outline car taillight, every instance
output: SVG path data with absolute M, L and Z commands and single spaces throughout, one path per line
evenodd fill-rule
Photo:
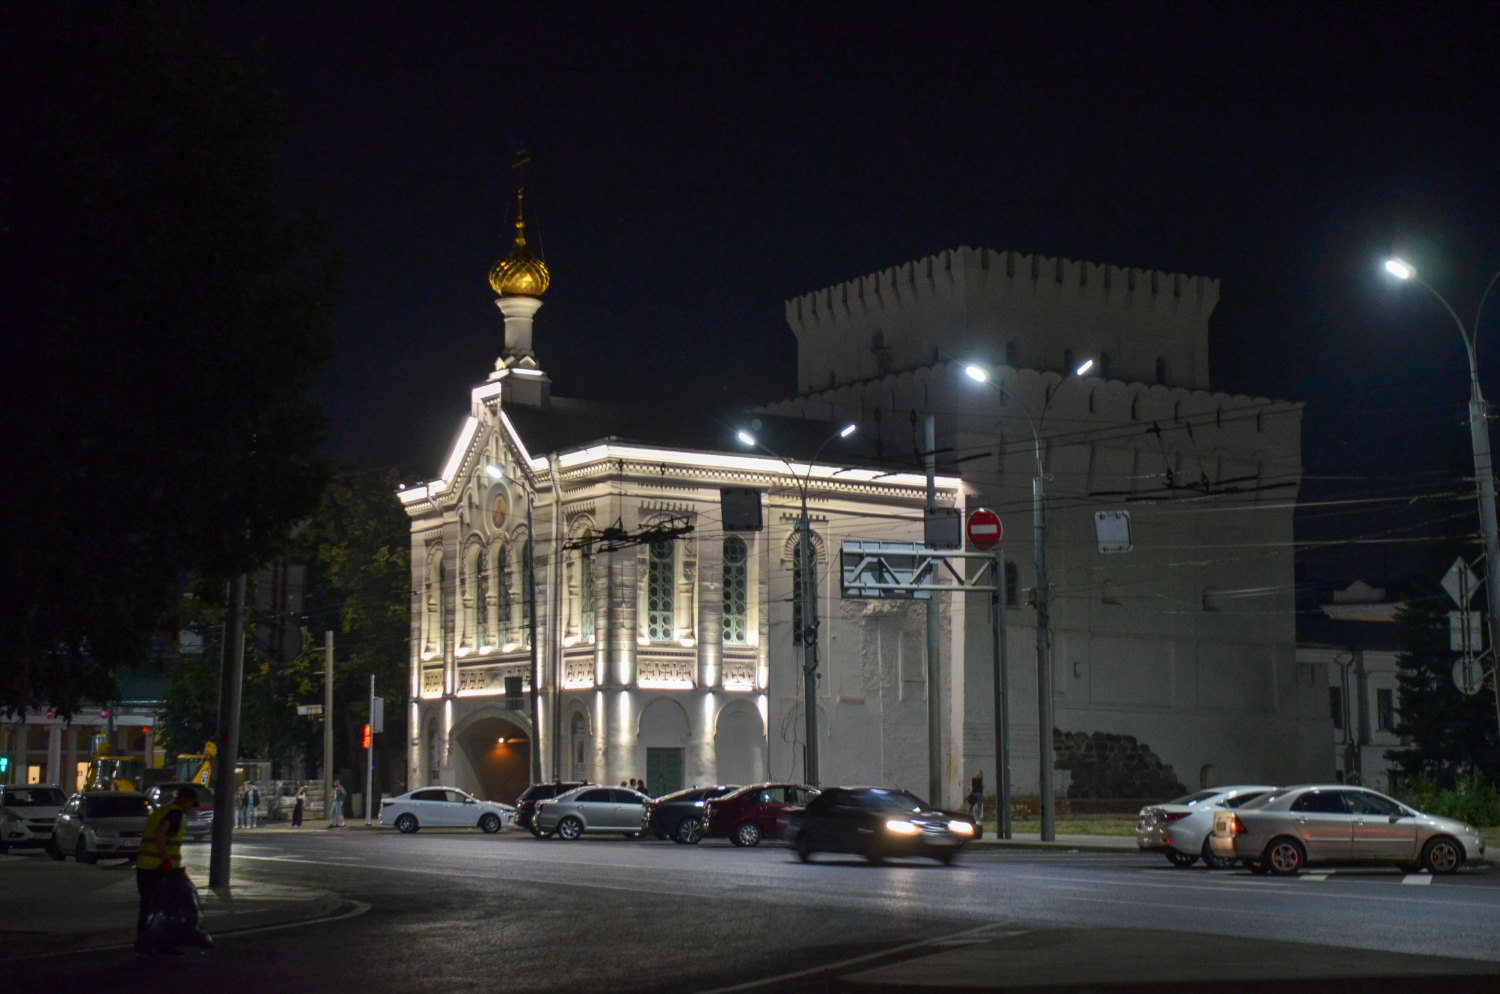
M 1247 829 L 1243 822 L 1239 819 L 1237 815 L 1231 815 L 1230 818 L 1231 835 L 1236 835 L 1247 834 Z
M 388 799 L 383 799 L 380 801 L 380 805 L 382 808 L 389 805 L 393 803 L 393 801 Z
M 1158 816 L 1161 821 L 1169 821 L 1178 820 L 1187 817 L 1188 812 L 1159 812 Z

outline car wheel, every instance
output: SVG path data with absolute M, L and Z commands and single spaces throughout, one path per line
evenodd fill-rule
M 79 864 L 93 864 L 98 862 L 98 856 L 88 851 L 84 836 L 80 833 L 75 849 L 75 858 Z
M 1198 857 L 1194 855 L 1183 853 L 1175 849 L 1167 848 L 1164 853 L 1169 862 L 1175 867 L 1180 868 L 1186 868 L 1191 867 L 1197 861 Z
M 813 850 L 809 842 L 804 838 L 799 838 L 796 846 L 796 850 L 800 860 L 804 863 L 808 863 L 812 861 Z
M 59 861 L 65 860 L 66 855 L 57 844 L 55 839 L 49 839 L 45 849 L 52 859 Z
M 703 828 L 701 820 L 695 817 L 686 817 L 679 821 L 673 835 L 674 842 L 691 845 L 700 842 L 703 836 Z
M 579 839 L 584 831 L 584 824 L 576 817 L 567 817 L 560 822 L 557 828 L 557 833 L 560 838 L 570 841 Z
M 1212 849 L 1212 835 L 1204 840 L 1201 858 L 1205 867 L 1209 869 L 1228 869 L 1234 865 L 1234 859 L 1217 856 Z
M 481 817 L 478 823 L 478 827 L 487 834 L 493 834 L 499 831 L 501 827 L 501 821 L 498 815 L 492 813 L 488 813 Z
M 1421 865 L 1435 876 L 1455 873 L 1465 862 L 1465 854 L 1459 843 L 1448 837 L 1439 837 L 1429 840 L 1422 850 Z
M 884 855 L 877 850 L 872 848 L 864 854 L 865 859 L 872 865 L 880 865 L 884 863 L 885 859 Z
M 409 813 L 404 813 L 396 819 L 395 824 L 396 829 L 403 834 L 413 834 L 417 832 L 420 826 L 415 816 Z
M 1293 876 L 1304 867 L 1306 860 L 1306 853 L 1301 843 L 1290 837 L 1283 836 L 1273 839 L 1267 846 L 1261 861 L 1272 874 L 1279 876 Z
M 752 847 L 757 846 L 763 835 L 757 824 L 746 821 L 735 828 L 733 839 L 737 845 L 745 847 Z
M 940 863 L 944 865 L 950 865 L 955 859 L 956 853 L 952 851 L 949 851 L 936 854 L 932 857 Z

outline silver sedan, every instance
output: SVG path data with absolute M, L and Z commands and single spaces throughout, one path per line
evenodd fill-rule
M 1372 790 L 1340 785 L 1309 785 L 1277 789 L 1237 809 L 1216 812 L 1212 848 L 1217 855 L 1237 859 L 1257 874 L 1293 875 L 1311 863 L 1391 863 L 1410 870 L 1420 867 L 1433 874 L 1454 873 L 1468 859 L 1484 855 L 1485 843 L 1475 828 L 1458 820 L 1424 814 Z
M 585 834 L 619 833 L 628 837 L 635 837 L 640 833 L 649 798 L 632 789 L 584 786 L 538 804 L 534 818 L 535 827 L 544 835 L 555 833 L 561 839 L 574 840 Z
M 1136 834 L 1139 850 L 1160 852 L 1175 866 L 1182 868 L 1190 867 L 1201 858 L 1206 867 L 1223 869 L 1233 863 L 1214 854 L 1210 840 L 1214 827 L 1214 816 L 1217 811 L 1237 808 L 1275 789 L 1271 786 L 1239 785 L 1204 789 L 1168 802 L 1144 807 L 1139 812 Z

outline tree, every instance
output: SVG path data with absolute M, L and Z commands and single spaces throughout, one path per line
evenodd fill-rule
M 4 317 L 20 350 L 20 371 L 8 381 L 0 431 L 12 448 L 8 485 L 28 503 L 0 523 L 0 712 L 49 702 L 68 714 L 83 700 L 110 700 L 115 672 L 147 663 L 153 634 L 176 627 L 184 576 L 216 583 L 267 562 L 316 503 L 326 474 L 317 457 L 323 416 L 309 395 L 310 379 L 326 358 L 336 270 L 314 225 L 286 211 L 274 164 L 283 128 L 266 88 L 238 65 L 212 50 L 175 4 L 9 4 L 0 9 L 0 76 L 7 94 L 6 151 L 0 182 L 0 270 L 6 274 Z

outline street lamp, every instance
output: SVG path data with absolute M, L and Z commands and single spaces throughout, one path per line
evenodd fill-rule
M 1414 267 L 1396 257 L 1385 261 L 1385 269 L 1395 277 L 1419 285 L 1439 301 L 1455 322 L 1466 350 L 1470 379 L 1469 406 L 1472 450 L 1478 489 L 1480 523 L 1485 552 L 1485 581 L 1490 638 L 1491 668 L 1494 674 L 1497 722 L 1500 722 L 1500 657 L 1496 653 L 1496 635 L 1500 621 L 1500 541 L 1497 537 L 1496 501 L 1489 431 L 1489 410 L 1481 390 L 1476 357 L 1477 331 L 1487 297 L 1500 277 L 1500 270 L 1492 276 L 1480 298 L 1471 333 L 1445 298 L 1434 288 L 1419 278 Z
M 822 442 L 808 463 L 806 476 L 800 478 L 787 460 L 760 442 L 748 431 L 740 430 L 735 433 L 741 444 L 762 450 L 784 464 L 799 487 L 801 502 L 801 512 L 796 526 L 800 535 L 798 560 L 801 579 L 803 664 L 804 672 L 804 703 L 806 738 L 804 751 L 806 784 L 815 787 L 819 785 L 819 766 L 816 707 L 818 612 L 814 550 L 811 541 L 808 507 L 808 485 L 814 464 L 826 445 L 836 438 L 847 438 L 857 432 L 857 424 L 850 423 Z
M 1055 841 L 1055 803 L 1052 769 L 1054 763 L 1052 733 L 1054 724 L 1052 674 L 1049 658 L 1050 630 L 1047 566 L 1046 477 L 1041 444 L 1041 429 L 1056 389 L 1048 393 L 1039 417 L 1034 419 L 1024 403 L 993 377 L 989 369 L 983 365 L 967 364 L 963 371 L 973 380 L 991 385 L 1000 393 L 1015 399 L 1026 419 L 1033 435 L 1035 458 L 1035 472 L 1033 482 L 1033 506 L 1036 627 L 1036 657 L 1038 684 L 1038 705 L 1039 789 L 1041 809 L 1040 836 L 1043 841 Z M 1064 375 L 1058 387 L 1070 376 L 1083 376 L 1094 366 L 1094 360 L 1090 359 Z M 997 742 L 997 766 L 1001 746 Z M 1002 698 L 1008 700 L 1008 693 L 1002 693 Z M 1004 583 L 1003 572 L 998 582 Z

